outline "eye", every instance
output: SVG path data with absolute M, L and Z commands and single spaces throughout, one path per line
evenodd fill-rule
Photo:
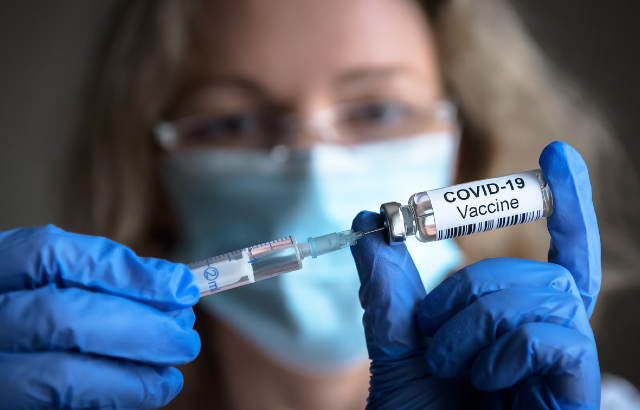
M 253 113 L 239 113 L 212 117 L 199 121 L 192 126 L 188 133 L 188 138 L 191 142 L 212 143 L 230 140 L 241 140 L 255 135 L 260 132 L 260 120 L 258 115 Z
M 393 102 L 369 102 L 365 103 L 352 104 L 343 115 L 343 119 L 353 124 L 370 125 L 377 125 L 386 126 L 395 124 L 401 121 L 408 116 L 409 110 L 407 106 L 401 103 Z

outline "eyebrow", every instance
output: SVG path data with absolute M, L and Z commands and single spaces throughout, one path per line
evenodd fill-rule
M 235 87 L 255 97 L 264 98 L 268 96 L 268 92 L 257 82 L 245 76 L 229 75 L 218 75 L 220 76 L 202 77 L 193 81 L 187 86 L 182 94 L 183 99 L 204 88 L 221 87 Z
M 195 79 L 189 82 L 180 93 L 177 100 L 182 101 L 189 98 L 195 93 L 203 88 L 224 87 L 235 87 L 241 91 L 245 92 L 253 98 L 264 100 L 269 99 L 269 92 L 258 82 L 246 76 L 230 74 L 225 75 L 203 76 Z M 387 66 L 362 67 L 346 70 L 333 81 L 334 87 L 338 88 L 350 86 L 357 86 L 377 83 L 401 74 L 408 74 L 415 77 L 415 71 L 408 67 L 403 65 L 389 65 Z
M 399 74 L 407 74 L 414 75 L 413 70 L 403 65 L 389 65 L 391 66 L 371 67 L 367 67 L 357 68 L 349 70 L 337 77 L 334 83 L 337 87 L 362 83 L 376 82 L 390 78 Z

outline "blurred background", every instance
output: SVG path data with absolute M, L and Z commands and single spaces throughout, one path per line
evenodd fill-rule
M 70 146 L 87 69 L 107 16 L 115 2 L 111 0 L 92 2 L 73 0 L 53 2 L 27 0 L 0 3 L 0 121 L 2 132 L 0 145 L 0 230 L 58 222 L 61 203 L 61 180 L 69 154 Z M 640 26 L 637 21 L 640 3 L 620 0 L 601 1 L 595 0 L 516 0 L 515 4 L 535 37 L 557 65 L 575 79 L 587 95 L 593 99 L 606 116 L 633 160 L 636 171 L 640 171 L 640 165 L 635 160 L 640 154 L 640 142 L 636 137 L 640 132 L 640 75 Z M 632 289 L 611 290 L 602 309 L 602 330 L 597 337 L 602 370 L 623 376 L 640 387 L 640 355 L 636 348 L 640 339 L 640 290 Z

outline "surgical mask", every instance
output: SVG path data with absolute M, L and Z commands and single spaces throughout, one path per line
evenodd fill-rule
M 309 237 L 347 229 L 360 210 L 377 210 L 380 204 L 396 198 L 408 197 L 416 191 L 443 187 L 452 183 L 458 138 L 447 134 L 427 134 L 415 137 L 348 147 L 325 144 L 317 145 L 304 152 L 293 153 L 286 159 L 266 153 L 241 150 L 223 150 L 176 152 L 167 157 L 163 169 L 164 179 L 182 228 L 183 236 L 174 254 L 175 261 L 190 262 L 290 235 L 302 241 Z M 340 371 L 363 363 L 367 357 L 362 318 L 363 312 L 358 299 L 359 280 L 351 252 L 344 250 L 306 261 L 303 270 L 203 298 L 200 303 L 203 308 L 239 333 L 270 358 L 285 366 L 304 372 Z M 436 242 L 425 246 L 414 241 L 406 242 L 428 292 L 461 262 L 461 254 L 453 241 Z M 398 159 L 398 165 L 388 166 L 390 159 Z

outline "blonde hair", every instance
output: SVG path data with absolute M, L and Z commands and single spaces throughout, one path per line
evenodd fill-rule
M 635 180 L 618 180 L 623 171 L 633 175 L 623 154 L 607 128 L 582 96 L 545 59 L 511 8 L 502 0 L 422 0 L 422 4 L 430 17 L 436 37 L 446 82 L 456 95 L 463 117 L 464 130 L 460 156 L 459 180 L 468 180 L 501 175 L 537 168 L 538 155 L 550 141 L 562 140 L 574 146 L 584 157 L 593 176 L 594 192 L 604 242 L 633 245 L 633 235 L 622 228 L 629 225 L 632 212 L 610 192 L 624 184 L 635 193 Z M 175 233 L 158 178 L 158 152 L 151 135 L 153 124 L 160 119 L 177 84 L 179 64 L 187 52 L 191 28 L 201 0 L 136 0 L 123 3 L 116 12 L 96 69 L 86 108 L 78 149 L 79 166 L 75 167 L 68 226 L 76 231 L 109 237 L 147 255 L 160 255 L 167 250 Z M 470 262 L 489 256 L 513 256 L 546 259 L 548 236 L 543 221 L 459 239 Z M 616 260 L 634 254 L 625 250 Z M 617 245 L 612 250 L 624 249 Z
M 195 3 L 176 0 L 140 0 L 121 3 L 115 10 L 95 67 L 86 99 L 84 120 L 80 127 L 80 133 L 76 150 L 77 163 L 72 170 L 70 189 L 70 201 L 65 218 L 70 229 L 83 233 L 105 236 L 133 248 L 140 253 L 155 255 L 162 254 L 162 229 L 163 201 L 157 173 L 158 151 L 152 140 L 152 128 L 161 115 L 171 94 L 181 60 L 184 56 Z
M 626 269 L 635 265 L 637 240 L 634 229 L 639 224 L 633 208 L 638 202 L 638 181 L 629 161 L 604 120 L 591 104 L 590 100 L 545 58 L 512 8 L 503 0 L 451 0 L 447 1 L 421 1 L 431 19 L 439 46 L 439 52 L 445 80 L 458 97 L 467 129 L 461 152 L 460 180 L 467 180 L 500 175 L 536 168 L 539 154 L 549 142 L 560 140 L 572 145 L 583 157 L 589 168 L 602 242 L 604 267 L 620 276 L 633 270 Z M 549 238 L 543 221 L 459 239 L 469 262 L 492 256 L 513 256 L 546 260 Z M 622 277 L 619 281 L 628 283 L 630 277 Z M 479 163 L 472 158 L 478 155 L 483 159 Z M 470 169 L 465 169 L 465 163 L 471 164 Z

